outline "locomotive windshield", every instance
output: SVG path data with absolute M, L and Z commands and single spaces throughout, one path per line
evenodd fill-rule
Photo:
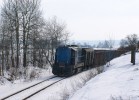
M 70 62 L 70 58 L 71 52 L 69 48 L 65 47 L 59 47 L 58 49 L 57 47 L 56 54 L 56 58 L 55 56 L 56 63 L 62 63 L 69 64 Z

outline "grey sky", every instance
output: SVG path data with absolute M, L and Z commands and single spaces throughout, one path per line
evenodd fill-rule
M 42 0 L 41 5 L 41 9 L 43 9 L 43 13 L 45 18 L 56 16 L 60 19 L 66 22 L 68 30 L 72 33 L 71 39 L 80 40 L 102 40 L 111 38 L 115 39 L 119 39 L 123 38 L 128 34 L 130 34 L 135 33 L 139 35 L 139 0 Z M 0 0 L 0 5 L 2 1 L 3 0 Z
M 119 39 L 123 38 L 128 34 L 134 33 L 139 34 L 139 0 L 42 0 L 42 6 L 44 14 L 44 15 L 46 18 L 54 16 L 54 15 L 63 20 L 67 23 L 68 30 L 73 34 L 71 38 L 71 39 L 82 40 L 94 40 L 107 39 L 111 37 L 111 38 L 115 39 Z

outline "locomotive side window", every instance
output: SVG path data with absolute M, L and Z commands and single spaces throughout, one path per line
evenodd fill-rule
M 71 49 L 71 64 L 75 64 L 75 51 Z

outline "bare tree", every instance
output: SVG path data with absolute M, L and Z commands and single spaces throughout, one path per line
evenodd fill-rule
M 17 44 L 16 45 L 16 68 L 20 67 L 19 66 L 19 54 L 20 56 L 19 52 L 20 50 L 19 37 L 19 33 L 20 25 L 19 27 L 20 23 L 19 21 L 20 19 L 19 10 L 20 10 L 19 6 L 20 6 L 18 2 L 18 0 L 5 0 L 4 3 L 3 7 L 2 8 L 2 12 L 1 10 L 2 14 L 1 12 L 2 18 L 2 20 L 5 24 L 5 22 L 9 24 L 7 24 L 8 31 L 7 29 L 7 33 L 11 34 L 10 37 L 11 43 L 11 47 L 12 49 L 13 47 L 13 43 Z M 13 40 L 13 33 L 15 33 L 15 37 L 17 38 L 15 38 L 16 42 L 14 41 Z M 12 55 L 13 54 L 13 50 L 14 49 L 10 50 L 12 51 Z M 13 61 L 13 55 L 12 56 L 11 58 Z M 13 62 L 12 65 L 14 66 Z M 4 23 L 3 26 L 4 28 Z
M 1 38 L 0 39 L 0 43 L 1 51 L 0 49 L 1 53 L 1 60 L 0 58 L 1 62 L 1 67 L 2 71 L 5 67 L 5 69 L 10 69 L 8 68 L 14 67 L 13 60 L 12 61 L 13 57 L 13 47 L 12 43 L 14 39 L 13 38 L 14 35 L 12 29 L 14 27 L 11 27 L 11 23 L 12 25 L 11 21 L 8 21 L 8 19 L 6 17 L 4 18 L 1 17 L 1 21 L 0 32 Z
M 107 48 L 111 48 L 109 49 L 113 48 L 115 42 L 113 41 L 115 40 L 110 39 L 109 40 L 105 40 L 104 44 L 106 44 Z
M 43 19 L 41 15 L 41 12 L 39 8 L 40 4 L 40 0 L 5 0 L 1 10 L 1 25 L 0 29 L 1 34 L 0 45 L 2 47 L 0 51 L 1 53 L 1 60 L 2 64 L 1 65 L 0 70 L 2 70 L 5 68 L 9 68 L 10 65 L 12 69 L 14 66 L 15 68 L 17 73 L 17 70 L 21 64 L 22 58 L 23 56 L 23 66 L 26 67 L 29 60 L 26 58 L 30 58 L 32 54 L 28 55 L 28 51 L 29 52 L 34 50 L 30 50 L 33 48 L 33 39 L 37 38 L 33 36 L 38 36 L 38 35 L 41 29 L 42 30 L 41 26 L 43 25 Z
M 127 40 L 123 39 L 120 41 L 120 47 L 123 48 L 124 48 L 128 45 Z
M 139 51 L 139 40 L 138 42 L 138 46 L 137 47 Z
M 137 34 L 131 34 L 132 35 L 128 35 L 126 38 L 127 40 L 128 46 L 133 47 L 133 46 L 136 47 L 138 42 L 138 38 Z
M 100 41 L 97 45 L 97 48 L 102 48 L 103 47 L 103 43 L 101 42 Z
M 51 60 L 53 60 L 53 57 L 55 48 L 62 44 L 66 44 L 66 43 L 68 39 L 69 34 L 66 29 L 66 25 L 63 23 L 58 22 L 57 18 L 56 17 L 52 17 L 54 18 L 50 19 L 46 22 L 45 33 L 46 36 L 50 42 L 51 46 L 50 49 L 51 47 L 51 51 L 52 57 L 51 55 Z
M 108 40 L 103 41 L 105 42 L 99 42 L 97 46 L 97 48 L 109 48 L 109 49 L 113 48 L 114 44 L 114 40 L 110 39 Z
M 135 53 L 138 46 L 138 38 L 137 34 L 130 34 L 132 35 L 128 35 L 125 39 L 122 39 L 120 43 L 121 44 L 121 48 L 122 48 L 126 49 L 131 50 L 131 64 L 132 62 L 134 66 L 135 64 L 135 57 L 136 53 Z
M 23 66 L 26 67 L 27 65 L 27 49 L 29 45 L 30 40 L 31 42 L 30 38 L 32 38 L 29 36 L 33 36 L 30 34 L 34 34 L 32 32 L 33 29 L 34 31 L 36 27 L 40 25 L 39 19 L 41 18 L 41 12 L 39 8 L 40 4 L 40 0 L 18 0 L 20 1 L 21 15 L 22 15 L 21 20 L 22 25 L 23 41 Z

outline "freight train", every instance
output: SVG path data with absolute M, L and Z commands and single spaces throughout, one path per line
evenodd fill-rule
M 73 45 L 72 46 L 66 45 L 68 46 L 59 46 L 56 50 L 55 56 L 55 60 L 53 65 L 52 68 L 52 72 L 54 75 L 61 76 L 70 76 L 74 74 L 78 73 L 84 70 L 88 70 L 86 69 L 97 67 L 105 64 L 114 58 L 119 56 L 124 53 L 123 51 L 113 50 L 96 50 L 92 48 L 84 48 Z

